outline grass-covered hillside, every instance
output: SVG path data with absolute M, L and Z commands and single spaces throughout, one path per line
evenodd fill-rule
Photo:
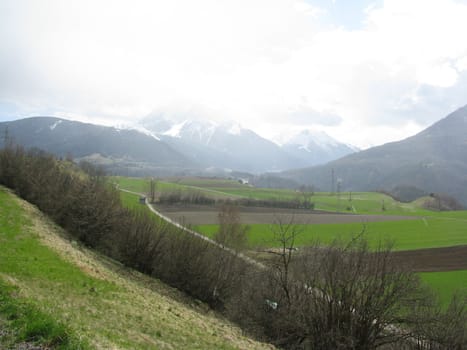
M 257 343 L 243 336 L 238 328 L 225 321 L 201 303 L 156 280 L 131 270 L 79 245 L 33 206 L 15 196 L 7 189 L 0 187 L 0 348 L 7 349 L 35 342 L 70 349 L 266 349 L 272 346 Z

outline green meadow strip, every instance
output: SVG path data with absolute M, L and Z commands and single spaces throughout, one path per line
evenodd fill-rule
M 338 212 L 362 214 L 393 215 L 428 216 L 463 219 L 467 220 L 467 211 L 443 212 L 436 212 L 421 208 L 422 199 L 409 203 L 402 203 L 385 194 L 376 192 L 343 192 L 339 194 L 326 192 L 316 192 L 310 199 L 315 205 L 315 209 L 334 212 Z M 157 192 L 186 191 L 199 191 L 208 196 L 219 198 L 227 198 L 231 195 L 235 198 L 243 198 L 263 200 L 293 200 L 302 197 L 299 191 L 288 189 L 258 188 L 240 184 L 234 180 L 218 179 L 185 178 L 170 180 L 163 179 L 157 181 Z M 116 176 L 111 177 L 111 181 L 119 184 L 120 188 L 142 193 L 147 193 L 149 186 L 147 178 L 135 178 Z
M 406 250 L 454 246 L 467 244 L 467 225 L 464 221 L 454 220 L 447 218 L 422 218 L 414 220 L 360 223 L 334 224 L 298 225 L 300 232 L 295 241 L 297 246 L 306 246 L 318 240 L 324 243 L 329 243 L 338 238 L 346 240 L 351 238 L 363 231 L 365 236 L 374 248 L 381 242 L 389 241 L 394 242 L 394 250 Z M 271 229 L 271 225 L 265 224 L 255 224 L 249 225 L 248 242 L 250 247 L 264 246 L 269 247 L 279 247 L 279 242 L 275 241 Z M 209 237 L 213 236 L 218 229 L 218 225 L 199 225 L 194 228 Z
M 50 348 L 59 349 L 90 349 L 89 345 L 82 340 L 78 340 L 66 326 L 58 322 L 51 316 L 41 311 L 32 302 L 17 297 L 18 289 L 0 280 L 0 320 L 2 320 L 3 327 L 7 328 L 2 339 L 0 339 L 0 344 L 5 348 L 13 348 L 14 344 L 25 343 L 40 345 Z
M 58 349 L 85 349 L 89 348 L 86 342 L 79 340 L 70 329 L 53 317 L 51 313 L 42 310 L 37 303 L 37 300 L 30 300 L 21 296 L 21 288 L 7 282 L 11 279 L 16 282 L 28 280 L 43 284 L 49 283 L 53 286 L 62 285 L 70 283 L 74 285 L 90 281 L 78 269 L 71 266 L 47 248 L 39 244 L 36 237 L 25 228 L 31 223 L 21 215 L 21 208 L 9 198 L 8 194 L 0 188 L 0 315 L 1 324 L 7 329 L 5 338 L 1 344 L 7 348 L 13 344 L 23 342 L 37 344 Z M 5 280 L 6 275 L 9 279 Z
M 418 273 L 423 281 L 432 287 L 438 294 L 440 298 L 441 304 L 446 308 L 449 304 L 452 297 L 456 292 L 461 293 L 461 295 L 467 295 L 467 270 L 460 270 L 456 271 L 434 272 Z

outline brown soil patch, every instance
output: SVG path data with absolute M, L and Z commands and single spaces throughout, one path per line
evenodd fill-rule
M 289 209 L 275 208 L 253 207 L 239 207 L 240 219 L 243 224 L 272 224 L 276 222 L 277 216 L 290 215 L 294 215 L 294 222 L 298 224 L 320 224 L 343 223 L 358 223 L 409 220 L 414 220 L 418 219 L 417 217 L 405 216 L 371 215 L 363 215 L 343 213 L 332 213 L 320 211 L 314 211 L 302 209 Z M 219 208 L 208 206 L 183 205 L 163 206 L 158 205 L 157 209 L 173 220 L 186 224 L 194 225 L 213 224 L 218 224 L 218 216 Z
M 439 248 L 434 248 L 395 252 L 394 254 L 397 261 L 402 265 L 415 272 L 451 271 L 452 270 L 463 270 L 467 269 L 467 245 L 462 246 L 458 246 Z

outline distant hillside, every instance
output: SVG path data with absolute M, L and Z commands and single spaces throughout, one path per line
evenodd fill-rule
M 458 199 L 467 206 L 467 106 L 459 109 L 420 133 L 414 136 L 398 142 L 390 143 L 353 154 L 321 166 L 284 172 L 281 176 L 294 180 L 300 183 L 311 184 L 325 191 L 336 190 L 339 182 L 341 191 L 353 191 L 382 189 L 389 190 L 397 186 L 412 186 L 428 193 L 445 193 Z
M 69 337 L 78 339 L 84 343 L 68 348 L 84 349 L 274 349 L 272 345 L 256 342 L 242 335 L 239 329 L 216 314 L 205 305 L 156 280 L 136 272 L 81 246 L 41 213 L 35 207 L 13 195 L 10 191 L 0 186 L 0 238 L 2 245 L 0 251 L 0 288 L 6 285 L 13 290 L 14 300 L 18 303 L 26 302 L 25 307 L 31 306 L 65 326 Z M 0 349 L 43 349 L 35 344 L 17 339 L 14 331 L 27 315 L 19 314 L 12 320 L 5 316 L 13 307 L 2 298 L 0 308 Z M 47 321 L 36 316 L 34 325 L 41 335 L 34 338 L 39 340 L 51 332 L 49 322 L 42 331 L 40 325 Z M 52 344 L 42 343 L 46 349 L 55 348 Z M 27 331 L 34 332 L 34 327 L 30 324 Z
M 135 130 L 123 130 L 111 127 L 102 126 L 50 117 L 35 117 L 0 123 L 1 146 L 3 143 L 3 138 L 6 130 L 15 143 L 22 145 L 28 148 L 38 148 L 62 157 L 70 155 L 76 158 L 81 158 L 105 165 L 111 170 L 118 170 L 122 173 L 126 168 L 131 175 L 132 169 L 158 167 L 186 167 L 195 166 L 188 158 L 182 155 L 163 142 L 153 136 L 148 135 Z

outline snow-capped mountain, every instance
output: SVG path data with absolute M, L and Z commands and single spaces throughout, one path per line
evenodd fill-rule
M 162 136 L 169 136 L 175 138 L 187 140 L 209 146 L 213 138 L 216 133 L 224 133 L 232 135 L 239 135 L 246 130 L 237 123 L 231 121 L 219 123 L 212 121 L 196 119 L 186 119 L 179 121 L 172 121 L 164 116 L 155 116 L 157 117 L 146 118 L 142 121 L 140 129 L 143 128 L 154 134 Z
M 283 150 L 293 157 L 301 161 L 300 166 L 307 166 L 323 164 L 357 151 L 359 150 L 352 146 L 347 145 L 336 140 L 323 131 L 315 131 L 306 129 L 288 136 L 282 135 L 278 140 Z
M 303 132 L 290 138 L 281 146 L 234 122 L 216 122 L 204 120 L 200 118 L 189 119 L 177 118 L 173 121 L 167 117 L 163 115 L 147 118 L 137 125 L 121 125 L 117 127 L 108 127 L 78 122 L 52 117 L 41 117 L 29 118 L 11 122 L 0 123 L 0 131 L 6 128 L 18 143 L 28 148 L 35 147 L 51 152 L 59 156 L 71 155 L 77 159 L 83 159 L 106 165 L 113 173 L 123 171 L 127 174 L 149 174 L 152 170 L 161 173 L 168 171 L 193 171 L 201 173 L 207 169 L 221 173 L 232 171 L 239 171 L 252 173 L 273 172 L 301 167 L 335 158 L 339 155 L 350 153 L 348 148 L 327 136 Z
M 195 160 L 200 166 L 232 169 L 257 173 L 310 166 L 325 163 L 356 151 L 354 147 L 341 143 L 321 131 L 304 130 L 297 133 L 282 136 L 280 140 L 273 141 L 263 138 L 253 131 L 243 127 L 237 123 L 232 121 L 220 123 L 204 119 L 198 115 L 183 114 L 171 115 L 162 113 L 150 115 L 140 122 L 140 127 L 146 129 L 158 137 L 180 153 Z
M 156 135 L 140 128 L 110 127 L 74 121 L 53 117 L 34 117 L 8 122 L 0 122 L 0 134 L 4 134 L 7 129 L 14 142 L 27 148 L 37 148 L 54 154 L 61 157 L 71 156 L 78 160 L 87 160 L 106 167 L 109 172 L 130 175 L 152 174 L 156 169 L 184 169 L 196 166 L 189 158 L 184 156 L 159 139 Z
M 267 171 L 278 171 L 284 169 L 293 168 L 298 161 L 286 153 L 275 143 L 260 136 L 251 130 L 244 128 L 236 122 L 224 122 L 220 123 L 199 119 L 188 119 L 171 121 L 169 117 L 162 115 L 146 117 L 140 122 L 141 126 L 156 134 L 162 140 L 179 152 L 197 161 L 201 166 L 233 169 L 257 173 Z
M 168 136 L 188 140 L 202 144 L 209 145 L 212 137 L 218 127 L 217 123 L 206 121 L 199 121 L 185 120 L 181 122 L 171 125 L 169 129 L 165 130 L 161 135 Z

